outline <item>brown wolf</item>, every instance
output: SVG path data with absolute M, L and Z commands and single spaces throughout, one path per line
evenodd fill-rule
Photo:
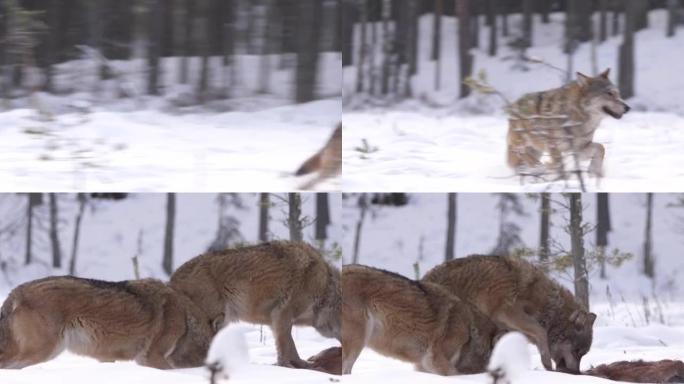
M 496 338 L 500 335 L 496 326 L 472 306 L 452 295 L 439 285 L 414 281 L 394 273 L 359 265 L 345 265 L 342 269 L 342 288 L 343 296 L 342 327 L 343 373 L 349 374 L 362 349 L 367 346 L 382 354 L 413 363 L 417 370 L 444 375 L 484 372 Z
M 651 362 L 646 362 L 641 361 L 621 361 L 608 364 L 603 364 L 589 370 L 584 374 L 602 377 L 612 380 L 636 383 L 679 383 L 684 382 L 684 363 L 680 360 L 663 360 Z
M 295 173 L 298 176 L 314 172 L 318 172 L 315 178 L 301 186 L 302 190 L 310 189 L 320 182 L 326 179 L 340 174 L 342 167 L 342 126 L 340 122 L 325 145 L 315 154 L 305 161 Z
M 312 326 L 325 337 L 340 338 L 340 312 L 341 302 L 339 282 L 339 270 L 327 263 L 316 249 L 304 242 L 275 241 L 268 243 L 203 254 L 185 263 L 171 276 L 170 286 L 189 297 L 209 315 L 215 329 L 238 320 L 270 326 L 276 339 L 279 365 L 301 368 L 308 368 L 308 364 L 299 357 L 291 333 L 293 325 L 305 325 Z
M 507 142 L 507 162 L 518 173 L 540 173 L 548 168 L 540 162 L 541 156 L 546 153 L 551 157 L 551 171 L 561 171 L 563 155 L 569 153 L 576 153 L 580 160 L 590 160 L 589 172 L 598 177 L 603 176 L 603 162 L 605 150 L 602 144 L 592 142 L 594 134 L 605 114 L 619 120 L 630 108 L 621 98 L 617 88 L 609 79 L 609 68 L 596 77 L 590 77 L 577 72 L 577 80 L 562 87 L 545 91 L 526 94 L 509 106 L 510 115 Z
M 70 277 L 49 277 L 20 285 L 13 290 L 5 301 L 0 312 L 0 368 L 20 368 L 50 360 L 66 349 L 77 354 L 89 356 L 102 361 L 133 360 L 142 365 L 163 369 L 202 366 L 213 334 L 208 319 L 190 300 L 175 292 L 161 281 L 150 279 L 133 281 L 111 282 Z
M 558 370 L 579 373 L 580 360 L 590 349 L 593 335 L 592 327 L 597 315 L 589 312 L 578 303 L 569 291 L 551 279 L 540 269 L 526 261 L 516 257 L 482 256 L 477 255 L 448 261 L 435 267 L 424 276 L 422 281 L 440 284 L 459 297 L 469 301 L 493 320 L 501 327 L 521 332 L 539 347 L 544 368 L 552 370 L 551 358 L 555 361 Z
M 332 374 L 338 375 L 342 374 L 342 347 L 330 347 L 308 358 L 307 360 L 311 365 L 311 369 L 317 370 Z

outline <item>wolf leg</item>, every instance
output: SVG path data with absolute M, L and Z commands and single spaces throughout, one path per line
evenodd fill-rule
M 451 359 L 447 357 L 443 347 L 434 345 L 429 347 L 426 354 L 417 366 L 418 370 L 446 376 L 450 375 L 454 375 L 458 373 L 455 366 L 455 362 L 459 360 L 462 344 L 456 348 L 457 349 Z
M 50 324 L 48 316 L 32 309 L 19 305 L 8 317 L 2 320 L 5 324 L 0 325 L 6 328 L 6 339 L 0 347 L 0 368 L 7 369 L 18 369 L 50 360 L 64 350 L 64 343 L 57 324 Z
M 367 342 L 371 328 L 370 319 L 366 318 L 362 312 L 358 308 L 344 307 L 342 313 L 342 335 L 341 339 L 342 349 L 342 370 L 343 374 L 350 374 L 353 366 Z
M 523 309 L 518 307 L 510 307 L 505 311 L 500 313 L 496 318 L 510 328 L 521 332 L 538 347 L 541 355 L 542 363 L 546 370 L 553 370 L 551 356 L 548 341 L 547 331 L 538 323 L 536 319 L 525 313 Z
M 276 340 L 277 354 L 277 364 L 281 366 L 297 368 L 307 368 L 311 365 L 300 358 L 297 351 L 292 335 L 293 317 L 290 310 L 285 308 L 277 308 L 272 315 L 272 319 L 271 328 L 274 334 Z
M 583 160 L 590 159 L 589 169 L 589 173 L 597 177 L 603 177 L 603 162 L 605 154 L 605 149 L 603 145 L 598 143 L 590 143 L 584 148 L 580 151 L 579 155 Z

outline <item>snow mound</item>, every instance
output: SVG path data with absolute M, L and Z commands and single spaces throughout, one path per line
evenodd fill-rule
M 249 352 L 246 340 L 245 334 L 248 330 L 246 327 L 238 325 L 231 325 L 222 329 L 213 339 L 210 347 L 206 361 L 206 366 L 213 372 L 226 378 L 234 377 L 239 372 L 243 370 L 249 363 Z
M 528 349 L 528 341 L 521 333 L 515 332 L 509 332 L 502 337 L 495 346 L 487 368 L 488 373 L 494 378 L 494 382 L 500 384 L 513 384 L 530 369 L 530 363 L 531 359 Z

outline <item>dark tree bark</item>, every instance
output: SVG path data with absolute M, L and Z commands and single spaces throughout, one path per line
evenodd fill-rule
M 360 38 L 358 52 L 357 72 L 356 85 L 356 92 L 363 92 L 364 78 L 364 67 L 366 59 L 366 30 L 368 15 L 367 0 L 360 0 L 360 26 L 359 24 L 360 32 Z
M 299 18 L 300 22 L 299 25 L 297 57 L 296 84 L 296 102 L 301 103 L 312 101 L 316 98 L 316 90 L 318 66 L 319 40 L 321 27 L 320 23 L 321 17 L 321 2 L 318 0 L 297 0 L 300 13 Z
M 434 85 L 436 90 L 440 90 L 441 76 L 441 24 L 443 9 L 443 0 L 435 0 L 435 5 L 433 27 L 433 36 L 432 43 L 431 58 L 435 63 L 435 81 Z
M 173 250 L 176 209 L 176 193 L 167 193 L 166 214 L 166 220 L 164 240 L 162 267 L 165 273 L 170 276 L 173 271 Z
M 617 36 L 619 33 L 619 31 L 620 8 L 622 4 L 621 0 L 613 0 L 612 3 L 612 36 Z
M 644 256 L 644 274 L 650 278 L 653 279 L 655 275 L 654 265 L 655 265 L 654 257 L 652 253 L 652 227 L 653 205 L 653 193 L 647 193 L 647 207 L 646 218 L 645 233 L 643 250 Z
M 392 3 L 388 0 L 383 0 L 381 9 L 382 19 L 382 55 L 381 95 L 386 95 L 389 93 L 391 69 L 391 58 L 395 50 L 396 43 L 395 45 L 394 37 L 390 31 L 390 20 L 392 12 Z
M 322 243 L 327 239 L 327 227 L 331 223 L 329 203 L 328 200 L 328 193 L 316 193 L 316 215 L 315 238 Z
M 592 36 L 592 32 L 591 11 L 592 9 L 590 0 L 574 0 L 572 1 L 567 1 L 566 18 L 565 29 L 566 41 L 573 42 L 586 42 L 591 40 Z M 568 53 L 568 48 L 566 46 L 565 53 Z
M 634 17 L 636 10 L 635 4 L 641 0 L 625 0 L 625 14 L 624 37 L 623 42 L 619 48 L 618 75 L 618 84 L 620 91 L 622 97 L 626 99 L 634 96 L 634 76 L 635 72 L 634 63 Z
M 355 233 L 353 250 L 352 263 L 355 264 L 359 262 L 359 256 L 360 242 L 362 230 L 363 225 L 368 208 L 367 194 L 363 193 L 359 197 L 358 202 L 358 206 L 360 211 L 359 218 L 356 225 Z
M 473 56 L 470 52 L 470 45 L 471 40 L 470 31 L 470 0 L 456 0 L 456 9 L 458 17 L 458 48 L 459 56 L 460 78 L 460 91 L 459 98 L 466 98 L 470 93 L 470 88 L 463 82 L 466 78 L 471 76 L 472 70 Z
M 605 262 L 605 250 L 608 244 L 608 234 L 611 230 L 609 203 L 609 197 L 608 193 L 597 193 L 597 210 L 596 243 L 600 265 L 600 276 L 602 279 L 606 279 Z
M 78 209 L 75 220 L 74 228 L 74 232 L 72 244 L 72 249 L 70 261 L 69 266 L 69 275 L 76 276 L 76 266 L 80 233 L 81 224 L 85 208 L 87 201 L 87 195 L 84 193 L 78 193 L 77 196 L 78 205 Z
M 25 256 L 25 265 L 29 265 L 32 261 L 33 228 L 33 224 L 34 208 L 41 204 L 42 204 L 42 195 L 39 193 L 29 193 L 27 197 L 28 198 L 27 211 L 26 215 L 27 217 L 27 231 L 26 235 Z
M 197 2 L 198 8 L 196 14 L 195 25 L 195 29 L 197 32 L 196 46 L 198 47 L 201 58 L 200 74 L 197 90 L 198 101 L 201 103 L 206 101 L 208 97 L 208 86 L 210 74 L 209 67 L 210 46 L 209 37 L 209 7 L 208 0 L 200 0 Z
M 57 62 L 57 46 L 58 42 L 57 40 L 60 35 L 63 28 L 60 25 L 59 9 L 62 5 L 60 0 L 49 0 L 47 12 L 48 26 L 49 30 L 46 35 L 45 54 L 45 83 L 44 88 L 46 92 L 54 92 L 53 77 L 53 67 Z
M 59 232 L 58 228 L 59 218 L 58 204 L 57 199 L 55 193 L 49 193 L 49 199 L 50 221 L 49 233 L 52 255 L 52 264 L 53 268 L 61 268 L 62 261 L 62 257 L 61 248 L 59 240 Z
M 584 234 L 582 224 L 582 207 L 581 194 L 577 193 L 569 193 L 570 207 L 570 224 L 571 246 L 571 252 L 574 269 L 574 281 L 575 295 L 579 302 L 587 309 L 589 308 L 588 274 L 587 272 L 584 247 Z
M 259 242 L 267 242 L 269 239 L 268 232 L 269 222 L 269 218 L 270 198 L 269 193 L 260 193 L 259 208 L 259 232 L 258 234 Z
M 173 29 L 175 35 L 173 40 L 174 42 L 174 54 L 179 57 L 178 78 L 179 83 L 184 84 L 188 82 L 188 66 L 189 54 L 186 50 L 189 44 L 190 36 L 189 26 L 187 23 L 187 2 L 192 2 L 188 0 L 174 0 L 173 5 L 173 21 L 175 25 Z
M 501 6 L 502 31 L 503 38 L 504 37 L 508 37 L 509 35 L 508 20 L 508 14 L 510 13 L 509 4 L 507 1 L 503 1 L 500 6 Z
M 342 22 L 342 66 L 351 66 L 353 63 L 353 46 L 354 26 L 357 20 L 357 12 L 355 8 L 354 0 L 342 0 L 341 4 Z
M 523 38 L 527 47 L 532 47 L 532 36 L 533 14 L 533 0 L 522 0 L 523 24 Z
M 677 18 L 678 4 L 677 0 L 667 0 L 666 6 L 667 4 L 668 17 L 666 31 L 666 37 L 672 37 L 675 35 Z
M 289 209 L 288 214 L 288 224 L 290 240 L 293 241 L 303 241 L 301 214 L 301 197 L 299 193 L 288 193 L 288 205 Z
M 498 36 L 497 25 L 497 12 L 499 8 L 499 0 L 489 0 L 489 5 L 488 10 L 487 17 L 489 21 L 488 23 L 490 28 L 488 54 L 491 56 L 496 56 L 497 52 L 498 45 L 497 40 Z
M 539 257 L 540 262 L 544 263 L 548 261 L 550 250 L 549 242 L 550 238 L 550 216 L 551 212 L 550 201 L 550 193 L 541 193 L 540 196 L 541 201 L 540 212 L 540 234 Z
M 598 4 L 599 6 L 599 12 L 600 16 L 599 21 L 599 42 L 604 42 L 607 37 L 607 14 L 608 0 L 599 0 Z
M 470 10 L 471 12 L 470 19 L 471 35 L 470 48 L 479 48 L 479 14 L 478 10 L 480 2 L 476 1 L 470 3 Z
M 640 31 L 640 30 L 648 28 L 648 21 L 649 1 L 641 0 L 634 3 L 635 10 L 634 15 L 634 27 L 635 31 Z
M 539 10 L 541 17 L 541 22 L 545 24 L 548 24 L 550 20 L 549 18 L 549 14 L 551 5 L 551 1 L 547 0 L 538 0 L 539 6 Z
M 147 13 L 148 17 L 148 39 L 147 44 L 148 50 L 147 54 L 148 66 L 148 74 L 147 93 L 151 95 L 159 95 L 160 61 L 160 49 L 162 29 L 162 19 L 160 15 L 162 11 L 162 0 L 149 0 L 149 9 Z
M 445 261 L 453 260 L 455 256 L 456 229 L 457 221 L 457 193 L 448 193 L 447 197 L 448 199 L 447 222 L 446 250 L 445 255 Z

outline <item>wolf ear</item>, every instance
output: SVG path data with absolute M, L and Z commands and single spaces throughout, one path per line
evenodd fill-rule
M 588 86 L 590 79 L 591 78 L 579 72 L 576 72 L 577 77 L 577 81 L 580 86 L 584 87 Z
M 605 79 L 609 79 L 610 68 L 607 68 L 606 70 L 601 73 L 600 74 L 599 76 Z
M 598 316 L 594 313 L 590 313 L 592 312 L 588 313 L 588 324 L 589 326 L 593 326 L 594 323 L 597 317 Z

